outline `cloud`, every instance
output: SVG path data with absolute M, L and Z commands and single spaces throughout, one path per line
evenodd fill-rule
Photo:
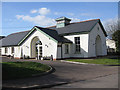
M 103 25 L 109 37 L 112 37 L 112 35 L 116 29 L 117 31 L 119 27 L 118 28 L 119 25 L 118 24 L 119 22 L 118 17 L 114 17 L 116 18 L 110 18 L 106 20 L 103 21 Z
M 37 10 L 31 10 L 30 14 L 31 13 L 37 13 Z
M 32 17 L 28 15 L 24 16 L 26 15 L 16 15 L 17 20 L 18 19 L 21 19 L 25 21 L 31 22 L 37 25 L 42 26 L 50 26 L 55 24 L 55 20 L 51 18 L 47 17 L 43 15 L 38 15 L 34 17 Z
M 21 20 L 30 22 L 36 25 L 43 26 L 45 27 L 48 26 L 56 25 L 55 19 L 50 18 L 43 15 L 38 15 L 33 17 L 28 15 L 16 15 L 17 20 L 18 19 L 22 19 Z M 77 18 L 69 18 L 73 21 L 70 22 L 78 22 L 81 20 Z
M 36 9 L 30 11 L 30 13 L 39 13 L 41 15 L 48 15 L 46 14 L 50 13 L 50 9 L 46 8 L 40 8 L 36 10 Z
M 103 23 L 104 25 L 109 24 L 113 24 L 117 23 L 118 19 L 118 17 L 114 17 L 116 18 L 110 18 L 106 20 L 103 21 Z
M 70 22 L 80 22 L 80 19 L 76 18 L 69 18 L 73 21 Z
M 49 13 L 50 11 L 50 9 L 44 8 L 40 8 L 38 11 L 38 13 L 42 14 L 40 15 L 45 15 Z
M 25 15 L 16 15 L 16 18 L 19 19 L 23 17 Z
M 36 25 L 43 26 L 47 26 L 54 25 L 55 24 L 55 20 L 46 16 L 49 12 L 50 14 L 50 9 L 46 8 L 38 8 L 40 9 L 35 9 L 30 11 L 30 13 L 37 13 L 39 14 L 35 16 L 25 15 L 16 15 L 17 20 L 18 19 L 22 19 L 21 20 L 30 22 Z
M 25 15 L 16 15 L 16 18 L 19 20 L 21 20 L 33 23 L 33 24 L 38 25 L 44 27 L 54 25 L 56 24 L 55 19 L 54 17 L 54 19 L 47 16 L 45 16 L 51 12 L 50 9 L 46 8 L 40 8 L 38 9 L 34 9 L 29 12 L 32 13 L 37 13 L 39 14 L 35 16 Z M 74 15 L 74 13 L 70 13 L 66 12 L 65 13 L 59 12 L 53 12 L 54 15 L 61 15 L 62 14 L 72 16 Z M 73 20 L 70 22 L 78 22 L 81 20 L 77 18 L 70 18 Z

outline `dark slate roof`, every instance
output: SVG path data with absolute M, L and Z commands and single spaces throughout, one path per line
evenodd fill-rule
M 0 46 L 5 46 L 3 47 L 8 46 L 17 46 L 19 43 L 31 30 L 27 31 L 21 32 L 19 32 L 8 35 L 7 37 L 0 40 Z M 56 30 L 48 29 L 49 28 L 44 28 L 36 26 L 34 27 L 36 27 L 50 36 L 59 42 L 66 43 L 73 43 L 71 41 L 61 36 L 59 36 Z
M 97 23 L 99 22 L 102 28 L 105 35 L 107 35 L 99 19 L 94 19 L 92 20 L 84 21 L 75 23 L 71 23 L 68 25 L 62 28 L 56 28 L 56 26 L 55 26 L 44 28 L 36 26 L 34 27 L 36 27 L 44 32 L 59 42 L 68 43 L 72 43 L 71 41 L 63 37 L 62 35 L 73 33 L 87 32 L 91 32 L 90 31 L 96 24 Z M 7 36 L 7 37 L 0 40 L 0 44 L 2 41 L 2 46 L 14 46 L 18 45 L 18 44 L 31 30 L 27 31 L 21 32 L 11 34 Z
M 68 43 L 73 43 L 71 41 L 67 39 L 62 36 L 59 36 L 57 31 L 52 29 L 39 27 L 40 26 L 35 26 L 38 28 L 42 31 L 44 32 L 59 42 Z
M 4 38 L 0 40 L 0 42 L 2 45 L 3 46 L 14 46 L 18 45 L 19 42 L 27 35 L 30 30 L 29 31 L 19 32 L 11 34 Z M 1 45 L 0 44 L 0 46 L 1 46 Z
M 58 34 L 62 35 L 63 34 L 73 33 L 82 32 L 89 32 L 93 27 L 99 20 L 100 19 L 94 19 L 92 20 L 84 21 L 76 23 L 72 23 L 64 27 L 60 28 L 56 28 L 56 26 L 50 27 L 48 28 L 52 29 L 55 29 L 58 33 Z

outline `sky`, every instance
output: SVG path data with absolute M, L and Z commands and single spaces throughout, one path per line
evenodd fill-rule
M 63 16 L 67 17 L 68 18 L 72 19 L 71 23 L 72 22 L 77 22 L 85 20 L 93 19 L 97 19 L 99 18 L 103 24 L 104 24 L 111 21 L 116 19 L 118 16 L 118 3 L 116 2 L 2 2 L 2 31 L 1 35 L 8 35 L 12 33 L 29 30 L 33 28 L 32 27 L 36 26 L 36 25 L 41 27 L 45 27 L 49 26 L 56 25 L 55 19 L 60 17 Z

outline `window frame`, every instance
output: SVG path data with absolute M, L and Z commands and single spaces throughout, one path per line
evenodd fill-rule
M 69 54 L 69 44 L 65 44 L 65 54 Z
M 11 53 L 14 53 L 14 47 L 11 47 Z
M 78 53 L 76 54 L 81 53 L 81 49 L 80 42 L 80 37 L 74 37 L 75 47 L 75 53 Z
M 5 54 L 8 53 L 8 49 L 9 48 L 5 47 Z

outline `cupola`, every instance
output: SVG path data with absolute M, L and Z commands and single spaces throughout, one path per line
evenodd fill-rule
M 59 17 L 61 18 L 57 18 L 56 21 L 57 23 L 56 28 L 60 28 L 65 27 L 65 26 L 70 24 L 71 19 L 64 17 Z

